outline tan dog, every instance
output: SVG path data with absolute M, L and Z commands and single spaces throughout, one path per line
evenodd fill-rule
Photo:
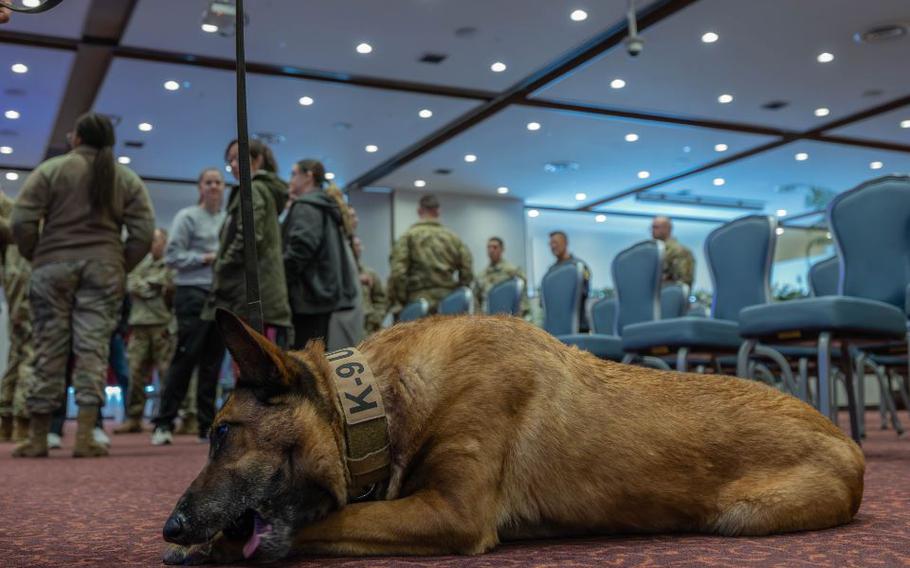
M 437 317 L 395 326 L 369 339 L 361 346 L 379 385 L 388 420 L 392 474 L 377 499 L 351 504 L 342 407 L 321 343 L 311 344 L 303 352 L 283 353 L 227 312 L 220 312 L 217 323 L 244 377 L 215 420 L 209 462 L 179 501 L 165 528 L 167 563 L 229 562 L 242 559 L 273 560 L 296 552 L 340 555 L 477 554 L 490 550 L 502 540 L 622 532 L 700 532 L 727 535 L 753 535 L 827 528 L 850 522 L 861 504 L 865 460 L 860 449 L 828 420 L 803 402 L 755 382 L 728 377 L 672 373 L 606 362 L 564 344 L 522 320 L 506 317 Z

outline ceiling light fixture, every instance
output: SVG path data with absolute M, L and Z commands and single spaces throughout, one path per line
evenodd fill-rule
M 143 132 L 149 132 L 153 130 L 153 125 L 149 123 L 145 122 L 138 124 L 138 129 Z
M 0 154 L 7 155 L 12 154 L 14 151 L 12 147 L 8 146 L 0 146 Z
M 497 193 L 501 195 L 504 195 L 509 193 L 509 188 L 505 186 L 501 186 L 497 188 Z
M 775 233 L 779 236 L 784 234 L 784 232 L 785 232 L 783 227 L 777 227 Z
M 425 119 L 431 118 L 433 116 L 433 112 L 431 110 L 427 109 L 421 109 L 418 113 L 419 117 Z
M 728 150 L 728 145 L 723 143 L 722 143 L 715 144 L 714 149 L 717 152 L 724 152 Z
M 597 223 L 601 223 L 605 222 L 607 218 L 605 214 L 599 214 L 595 216 L 595 220 Z
M 778 209 L 776 212 L 777 217 L 785 217 L 787 214 L 787 210 L 783 209 Z
M 712 43 L 716 42 L 719 38 L 718 34 L 714 32 L 705 32 L 701 37 L 701 41 L 704 43 Z
M 830 110 L 828 108 L 824 107 L 819 107 L 814 110 L 814 115 L 817 117 L 824 117 L 830 114 Z
M 213 24 L 203 23 L 201 26 L 202 31 L 206 32 L 207 33 L 214 33 L 218 32 L 219 27 Z
M 427 182 L 425 180 L 419 179 L 414 181 L 414 186 L 418 188 L 422 188 L 426 186 Z
M 19 174 L 15 172 L 7 172 L 5 176 L 5 178 L 9 181 L 17 181 L 19 178 Z
M 21 2 L 23 6 L 29 8 L 33 8 L 37 7 L 42 4 L 42 0 L 21 0 Z
M 236 0 L 210 0 L 209 4 L 204 13 L 201 25 L 202 31 L 206 33 L 217 33 L 224 37 L 229 37 L 234 35 L 236 30 L 237 9 Z M 244 25 L 249 24 L 249 15 L 245 14 Z
M 537 122 L 529 122 L 526 127 L 527 127 L 527 130 L 532 131 L 537 131 L 541 129 L 541 124 Z
M 314 104 L 314 100 L 312 97 L 308 96 L 303 96 L 298 99 L 298 103 L 302 106 L 309 106 L 313 104 Z
M 874 161 L 869 164 L 870 169 L 876 170 L 881 169 L 882 169 L 884 165 L 883 162 L 879 161 Z
M 533 218 L 537 218 L 540 214 L 539 210 L 534 209 L 529 209 L 527 213 L 528 217 Z
M 723 104 L 727 104 L 733 101 L 733 96 L 729 94 L 722 94 L 717 99 L 719 103 Z
M 335 173 L 331 172 L 326 172 L 325 175 L 325 179 L 330 181 L 335 179 L 336 176 Z
M 180 85 L 181 84 L 176 81 L 172 80 L 168 80 L 163 85 L 166 90 L 171 91 L 176 91 L 180 89 Z
M 357 45 L 356 48 L 357 53 L 362 54 L 368 54 L 372 52 L 374 48 L 369 44 L 364 42 Z
M 16 120 L 20 118 L 20 116 L 21 116 L 19 112 L 15 110 L 7 110 L 4 114 L 5 118 L 12 120 Z
M 576 9 L 570 14 L 570 18 L 572 21 L 579 22 L 586 20 L 589 17 L 586 11 L 580 9 Z
M 646 170 L 643 170 L 638 172 L 637 176 L 641 179 L 646 179 L 650 177 L 650 172 Z
M 477 161 L 477 156 L 472 154 L 468 154 L 464 156 L 464 161 L 468 163 L 472 163 Z
M 365 147 L 365 151 L 369 153 L 374 153 L 378 151 L 378 146 L 371 144 L 366 146 Z
M 821 63 L 826 63 L 830 62 L 834 60 L 834 55 L 828 52 L 821 52 L 817 57 L 817 61 Z
M 639 140 L 639 135 L 638 135 L 634 133 L 629 133 L 625 135 L 625 141 L 630 142 L 635 142 Z
M 11 66 L 12 72 L 19 74 L 27 73 L 29 69 L 27 65 L 20 63 L 16 63 Z
M 900 123 L 900 127 L 903 128 L 910 128 L 910 119 L 906 120 L 902 120 Z
M 127 156 L 121 156 L 117 158 L 118 163 L 119 163 L 123 165 L 127 165 L 131 163 L 131 158 Z
M 625 87 L 626 86 L 626 82 L 622 79 L 616 78 L 618 79 L 613 79 L 610 83 L 610 87 L 614 89 L 621 89 Z
M 809 158 L 808 154 L 804 152 L 796 153 L 794 157 L 796 161 L 805 161 Z
M 587 199 L 587 195 L 582 192 L 580 192 L 575 194 L 575 200 L 578 201 L 583 201 Z
M 507 68 L 506 64 L 503 63 L 499 61 L 497 61 L 492 64 L 490 68 L 493 72 L 504 72 Z
M 712 182 L 714 186 L 723 186 L 725 183 L 725 179 L 723 178 L 714 178 Z

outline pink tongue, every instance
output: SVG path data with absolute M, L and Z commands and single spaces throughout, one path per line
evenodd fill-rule
M 264 523 L 257 513 L 254 520 L 254 528 L 253 533 L 249 539 L 245 544 L 243 548 L 243 554 L 245 559 L 249 559 L 254 554 L 261 542 L 261 536 L 272 531 L 272 526 Z

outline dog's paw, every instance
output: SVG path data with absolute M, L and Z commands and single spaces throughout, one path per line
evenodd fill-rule
M 200 545 L 184 546 L 173 544 L 168 544 L 163 554 L 162 560 L 165 565 L 200 565 L 212 562 L 211 553 L 211 548 L 208 544 Z

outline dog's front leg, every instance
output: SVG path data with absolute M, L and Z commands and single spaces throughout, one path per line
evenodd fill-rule
M 444 495 L 434 490 L 424 490 L 402 499 L 353 504 L 345 507 L 321 521 L 299 530 L 295 536 L 294 550 L 308 553 L 342 555 L 410 555 L 479 554 L 495 546 L 498 540 L 494 514 L 490 503 L 476 495 Z

